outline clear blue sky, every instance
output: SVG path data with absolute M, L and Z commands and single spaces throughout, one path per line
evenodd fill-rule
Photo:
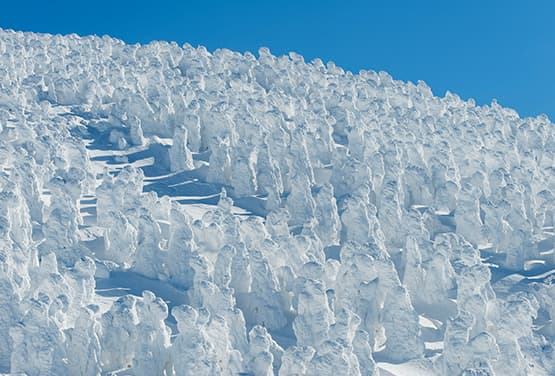
M 464 98 L 474 97 L 479 104 L 490 103 L 494 97 L 503 105 L 514 108 L 524 117 L 545 113 L 555 121 L 555 0 L 494 0 L 444 0 L 400 1 L 394 0 L 368 1 L 358 0 L 330 1 L 326 0 L 192 1 L 130 1 L 126 0 L 72 1 L 51 0 L 33 1 L 7 1 L 2 2 L 0 13 L 0 27 L 49 33 L 106 34 L 134 43 L 161 39 L 206 46 L 209 50 L 224 47 L 235 50 L 256 52 L 259 46 L 267 46 L 277 55 L 293 51 L 303 54 L 306 60 L 319 57 L 356 73 L 361 69 L 385 70 L 397 79 L 416 81 L 421 79 L 428 83 L 436 95 L 442 96 L 448 89 Z

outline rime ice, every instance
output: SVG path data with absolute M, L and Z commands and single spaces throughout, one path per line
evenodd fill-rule
M 449 92 L 440 99 L 423 83 L 398 82 L 384 72 L 363 71 L 356 75 L 318 59 L 308 64 L 296 53 L 278 57 L 265 48 L 255 55 L 161 42 L 132 46 L 111 38 L 47 35 L 0 30 L 0 373 L 39 375 L 96 375 L 102 373 L 145 375 L 377 375 L 385 368 L 397 375 L 411 375 L 415 369 L 430 375 L 554 375 L 553 343 L 555 339 L 554 237 L 555 213 L 555 127 L 545 116 L 524 119 L 495 103 L 480 107 Z

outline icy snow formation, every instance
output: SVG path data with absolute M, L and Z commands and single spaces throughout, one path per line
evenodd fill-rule
M 398 82 L 383 72 L 363 71 L 356 75 L 316 59 L 308 64 L 298 54 L 276 57 L 263 47 L 256 56 L 161 42 L 132 46 L 110 38 L 45 35 L 0 30 L 0 372 L 33 375 L 392 375 L 555 375 L 555 285 L 551 276 L 555 266 L 555 127 L 546 117 L 524 119 L 495 103 L 481 107 L 450 93 L 439 99 L 426 85 Z

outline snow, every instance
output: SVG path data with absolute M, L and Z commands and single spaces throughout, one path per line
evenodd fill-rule
M 396 81 L 385 72 L 362 71 L 357 75 L 317 59 L 307 64 L 299 54 L 277 57 L 264 47 L 255 55 L 162 42 L 131 46 L 113 38 L 51 35 L 0 30 L 0 373 L 36 375 L 397 375 L 554 375 L 555 259 L 555 126 L 544 116 L 524 119 L 495 103 L 480 107 L 449 92 L 440 99 L 425 84 Z
M 380 363 L 377 364 L 381 376 L 403 376 L 407 375 L 416 376 L 432 376 L 436 374 L 430 370 L 430 366 L 426 364 L 422 364 L 419 362 L 408 362 L 402 364 Z

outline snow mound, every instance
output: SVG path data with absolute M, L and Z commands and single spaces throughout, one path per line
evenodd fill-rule
M 0 372 L 33 375 L 540 375 L 555 375 L 555 283 L 555 127 L 545 116 L 524 119 L 495 103 L 480 107 L 453 94 L 436 98 L 425 84 L 395 81 L 385 72 L 362 71 L 356 75 L 317 59 L 309 63 L 294 52 L 278 58 L 262 47 L 258 55 L 159 42 L 132 46 L 111 38 L 48 35 L 0 30 Z

